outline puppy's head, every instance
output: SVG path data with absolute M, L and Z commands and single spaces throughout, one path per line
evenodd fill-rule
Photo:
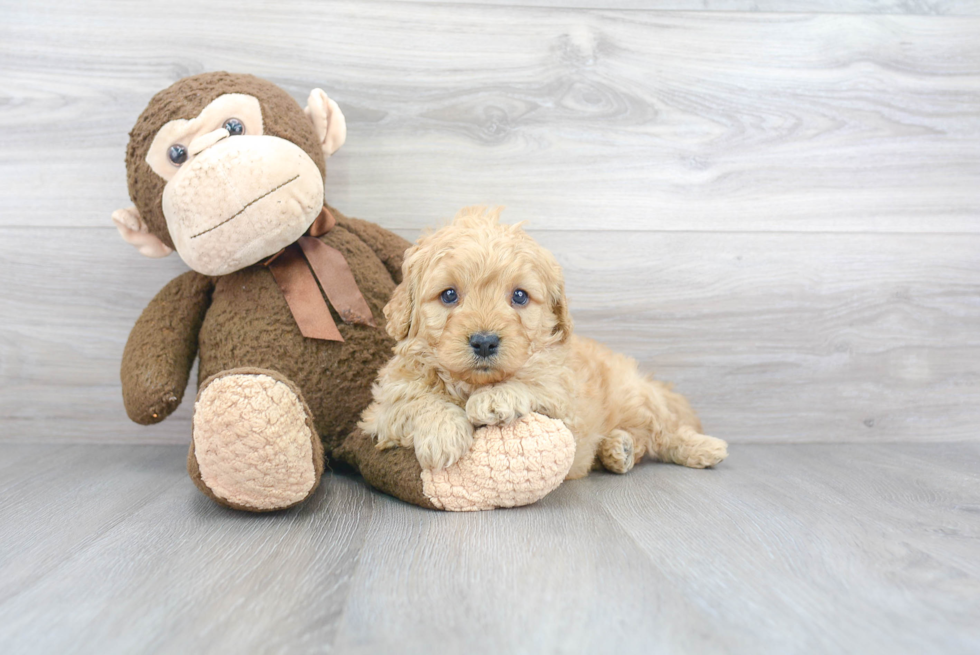
M 568 313 L 561 270 L 551 253 L 541 247 L 519 227 L 499 224 L 499 209 L 465 208 L 458 213 L 452 224 L 422 237 L 405 255 L 403 279 L 384 310 L 389 335 L 434 358 L 435 362 L 455 379 L 479 385 L 502 381 L 517 372 L 534 352 L 566 341 L 573 327 Z

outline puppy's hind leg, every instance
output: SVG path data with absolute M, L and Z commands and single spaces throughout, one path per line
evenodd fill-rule
M 720 439 L 702 434 L 700 422 L 687 400 L 681 395 L 671 390 L 669 386 L 655 381 L 648 381 L 652 392 L 648 399 L 648 409 L 652 411 L 650 448 L 653 455 L 662 461 L 669 462 L 693 468 L 704 468 L 713 466 L 728 457 L 727 443 Z
M 654 449 L 657 456 L 662 460 L 693 468 L 706 468 L 719 463 L 727 457 L 727 443 L 720 439 L 699 433 L 692 426 L 682 425 L 673 433 L 664 433 L 654 437 Z
M 636 461 L 634 441 L 633 436 L 627 431 L 620 429 L 613 429 L 600 443 L 597 455 L 602 467 L 611 472 L 622 474 L 629 472 L 634 466 Z

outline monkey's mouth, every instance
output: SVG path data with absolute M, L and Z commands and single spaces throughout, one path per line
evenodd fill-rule
M 189 239 L 194 239 L 208 233 L 229 222 L 236 218 L 246 211 L 249 207 L 300 178 L 299 173 L 296 176 L 280 184 L 274 188 L 250 201 L 234 214 L 215 225 L 189 237 Z

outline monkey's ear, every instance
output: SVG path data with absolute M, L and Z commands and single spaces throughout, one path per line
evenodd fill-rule
M 312 122 L 315 132 L 323 150 L 324 157 L 328 158 L 338 150 L 344 143 L 346 139 L 346 120 L 338 105 L 321 89 L 317 88 L 311 91 L 305 113 Z
M 142 219 L 136 207 L 116 210 L 112 214 L 112 219 L 123 239 L 135 247 L 142 255 L 152 258 L 161 258 L 170 254 L 173 250 L 166 245 L 156 236 L 150 233 L 145 223 Z

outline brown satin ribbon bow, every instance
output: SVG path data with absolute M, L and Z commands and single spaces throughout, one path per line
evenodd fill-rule
M 344 342 L 320 290 L 320 286 L 332 305 L 345 323 L 376 327 L 370 308 L 357 286 L 355 279 L 342 253 L 316 238 L 331 230 L 337 222 L 325 206 L 304 237 L 263 262 L 271 271 L 303 336 L 310 338 Z

